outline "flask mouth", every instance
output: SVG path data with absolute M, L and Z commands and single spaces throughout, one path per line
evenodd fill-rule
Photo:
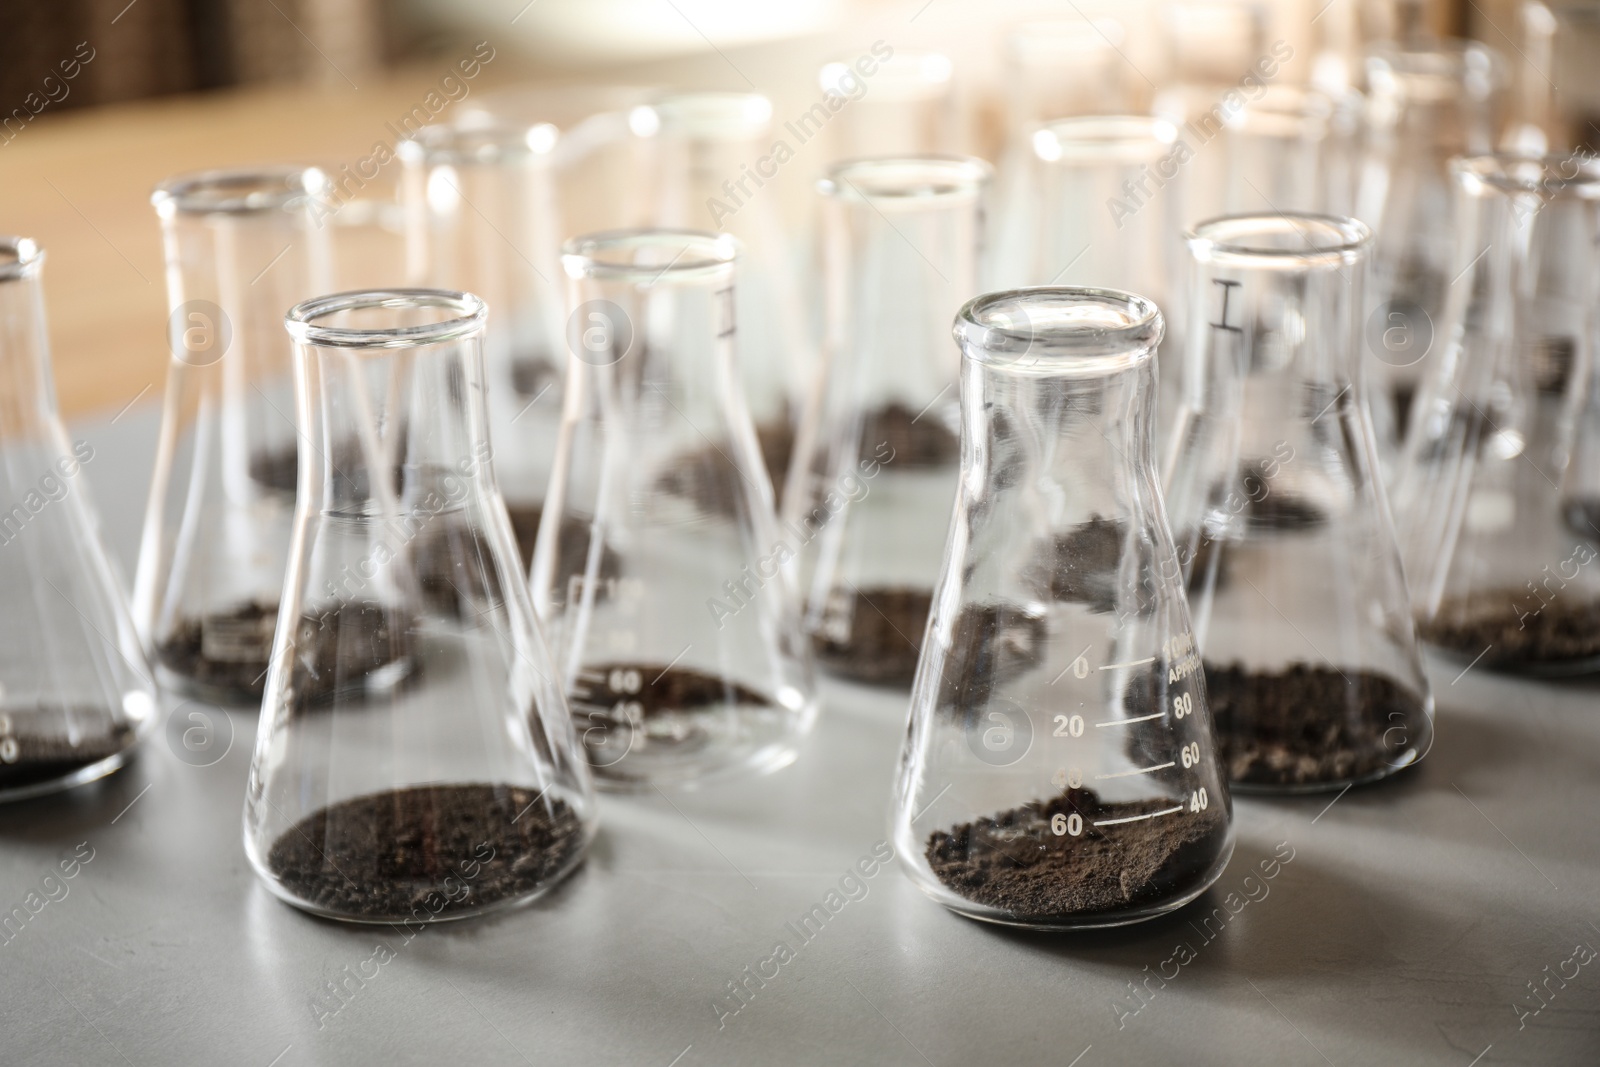
M 1051 122 L 1035 131 L 1032 140 L 1033 150 L 1038 159 L 1048 163 L 1133 163 L 1157 161 L 1172 152 L 1178 139 L 1178 128 L 1166 119 L 1137 115 L 1075 117 Z
M 162 181 L 152 193 L 151 202 L 160 218 L 165 219 L 178 215 L 233 214 L 252 214 L 294 208 L 309 200 L 326 200 L 331 192 L 331 184 L 325 173 L 317 167 L 284 166 L 245 169 L 217 170 L 181 175 Z
M 861 73 L 861 67 L 852 65 L 860 61 L 842 57 L 826 63 L 819 70 L 818 87 L 826 93 L 842 96 L 860 96 L 851 90 L 851 83 L 868 83 L 872 94 L 880 99 L 902 102 L 935 100 L 948 94 L 951 90 L 953 63 L 945 54 L 935 51 L 897 49 L 886 59 L 876 61 L 874 72 L 865 79 L 851 76 Z
M 489 310 L 485 301 L 472 293 L 431 289 L 390 289 L 339 293 L 318 297 L 295 305 L 285 314 L 285 327 L 296 344 L 318 347 L 385 349 L 420 347 L 467 337 L 482 331 Z
M 985 364 L 1053 375 L 1092 377 L 1132 369 L 1150 360 L 1165 331 L 1162 313 L 1151 299 L 1120 290 L 1088 287 L 1033 287 L 984 294 L 966 303 L 956 315 L 953 333 L 968 357 Z
M 1371 230 L 1359 220 L 1342 216 L 1288 213 L 1227 215 L 1201 222 L 1185 234 L 1185 241 L 1196 259 L 1205 263 L 1224 263 L 1270 269 L 1297 270 L 1325 267 L 1341 268 L 1362 258 L 1371 239 Z
M 653 284 L 658 281 L 696 279 L 728 270 L 738 258 L 739 244 L 731 235 L 691 230 L 657 229 L 633 229 L 602 232 L 571 238 L 562 246 L 562 264 L 569 277 L 575 279 L 591 278 Z
M 773 110 L 772 100 L 762 94 L 727 91 L 705 91 L 668 94 L 649 106 L 654 115 L 654 124 L 661 132 L 712 141 L 738 141 L 762 134 L 770 129 Z
M 899 207 L 974 200 L 979 197 L 992 179 L 993 169 L 987 162 L 973 157 L 945 156 L 916 156 L 845 161 L 830 167 L 827 177 L 818 182 L 817 190 L 820 195 L 839 200 L 869 203 L 880 208 L 889 205 Z
M 1451 161 L 1451 169 L 1459 185 L 1468 192 L 1478 196 L 1488 189 L 1514 195 L 1536 195 L 1546 199 L 1600 199 L 1600 161 L 1586 154 L 1550 155 L 1540 156 L 1501 152 L 1491 154 L 1458 158 Z
M 1504 85 L 1506 78 L 1503 65 L 1494 52 L 1477 42 L 1459 39 L 1441 40 L 1403 46 L 1392 43 L 1375 44 L 1366 53 L 1365 66 L 1371 91 L 1375 96 L 1419 103 L 1448 103 L 1462 99 L 1484 101 Z
M 0 281 L 17 280 L 36 276 L 45 258 L 44 250 L 32 239 L 24 236 L 0 236 Z
M 1229 128 L 1245 134 L 1283 140 L 1320 141 L 1326 136 L 1334 111 L 1334 100 L 1323 91 L 1284 85 L 1270 85 L 1257 99 L 1246 102 L 1242 108 L 1224 111 L 1223 121 Z
M 396 153 L 405 163 L 465 165 L 521 162 L 548 157 L 561 137 L 555 124 L 540 122 L 525 125 L 496 118 L 486 118 L 468 123 L 425 126 L 396 146 Z

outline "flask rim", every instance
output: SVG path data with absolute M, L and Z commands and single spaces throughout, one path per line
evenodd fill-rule
M 481 332 L 488 313 L 488 304 L 475 294 L 451 290 L 416 288 L 351 291 L 321 296 L 294 305 L 284 316 L 285 327 L 295 343 L 311 347 L 374 349 L 414 348 L 462 338 Z M 457 313 L 438 322 L 415 325 L 378 328 L 356 328 L 316 325 L 317 320 L 336 313 L 374 309 L 399 309 L 432 308 Z
M 491 119 L 434 124 L 423 127 L 396 145 L 395 153 L 404 163 L 428 165 L 484 165 L 546 159 L 554 150 L 560 139 L 559 128 L 550 122 L 521 123 L 496 117 Z
M 1158 116 L 1130 114 L 1078 116 L 1054 120 L 1041 125 L 1033 132 L 1030 142 L 1034 156 L 1045 163 L 1072 162 L 1151 162 L 1162 158 L 1175 149 L 1178 142 L 1178 130 L 1175 124 Z
M 1378 42 L 1368 47 L 1363 54 L 1363 67 L 1374 95 L 1433 103 L 1447 103 L 1455 100 L 1458 93 L 1465 90 L 1469 99 L 1481 101 L 1504 89 L 1508 80 L 1504 61 L 1498 52 L 1481 42 L 1462 38 L 1444 38 L 1402 45 L 1394 42 Z
M 1600 160 L 1577 152 L 1564 154 L 1556 153 L 1540 155 L 1503 151 L 1455 158 L 1450 161 L 1451 172 L 1458 184 L 1475 193 L 1486 188 L 1511 195 L 1524 194 L 1537 195 L 1545 199 L 1600 199 Z
M 739 243 L 730 235 L 697 230 L 662 228 L 639 228 L 604 231 L 570 238 L 562 246 L 561 261 L 567 275 L 574 280 L 586 278 L 643 283 L 648 287 L 662 280 L 687 280 L 724 272 L 733 266 L 739 255 Z M 661 253 L 673 251 L 677 254 L 661 261 L 639 262 L 633 257 L 651 252 Z
M 259 167 L 220 169 L 180 174 L 160 182 L 151 194 L 151 202 L 160 218 L 167 219 L 176 215 L 257 214 L 290 208 L 309 200 L 325 200 L 332 184 L 323 169 L 315 166 L 284 165 Z
M 716 142 L 744 140 L 770 131 L 774 110 L 771 98 L 762 93 L 732 90 L 691 90 L 664 94 L 645 106 L 656 116 L 655 129 L 664 134 Z
M 1164 334 L 1164 318 L 1154 300 L 1126 291 L 1101 287 L 1042 286 L 996 291 L 975 297 L 962 306 L 955 319 L 953 333 L 967 357 L 986 364 L 1077 376 L 1095 376 L 1127 370 L 1150 361 Z M 1053 320 L 1037 327 L 1034 321 L 1047 315 Z
M 994 168 L 985 161 L 975 157 L 952 155 L 912 155 L 906 156 L 861 158 L 841 161 L 830 166 L 826 177 L 818 181 L 816 188 L 819 195 L 838 202 L 890 204 L 898 207 L 973 200 L 980 196 L 992 180 Z
M 1185 232 L 1184 239 L 1194 258 L 1202 262 L 1239 261 L 1284 269 L 1342 266 L 1364 255 L 1373 237 L 1370 228 L 1359 220 L 1345 216 L 1305 213 L 1266 212 L 1226 215 L 1203 220 Z M 1301 247 L 1286 247 L 1271 240 L 1292 235 Z
M 36 277 L 44 261 L 46 252 L 31 238 L 15 235 L 0 235 L 0 282 Z
M 915 102 L 938 101 L 951 93 L 954 65 L 946 53 L 933 49 L 895 49 L 888 58 L 876 60 L 876 71 L 870 76 L 874 94 L 893 102 Z M 818 70 L 817 85 L 825 93 L 840 96 L 850 95 L 841 85 L 846 74 L 859 72 L 854 66 L 857 58 L 840 55 L 824 62 Z

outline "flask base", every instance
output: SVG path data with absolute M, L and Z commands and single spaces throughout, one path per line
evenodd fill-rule
M 581 860 L 590 832 L 575 806 L 550 792 L 509 785 L 433 784 L 362 795 L 317 810 L 280 834 L 263 858 L 250 858 L 274 895 L 299 909 L 327 918 L 361 923 L 433 922 L 467 918 L 529 902 L 562 880 Z
M 929 834 L 921 856 L 933 881 L 922 876 L 923 888 L 948 908 L 974 918 L 1011 925 L 1060 930 L 1122 925 L 1165 913 L 1194 898 L 1218 877 L 1232 848 L 1224 797 L 1192 803 L 1176 797 L 1104 802 L 1093 790 L 1072 787 L 1057 796 Z
M 120 769 L 130 757 L 140 734 L 132 724 L 115 720 L 108 712 L 96 708 L 3 709 L 0 717 L 0 802 L 17 801 L 59 792 L 100 779 Z M 69 716 L 78 736 L 70 741 L 65 730 Z

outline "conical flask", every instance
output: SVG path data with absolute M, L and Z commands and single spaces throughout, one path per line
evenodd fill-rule
M 1593 373 L 1597 302 L 1600 298 L 1600 166 L 1582 157 L 1535 160 L 1507 155 L 1457 161 L 1456 272 L 1446 319 L 1448 344 L 1423 386 L 1396 490 L 1419 633 L 1427 643 L 1466 665 L 1538 673 L 1577 673 L 1600 670 L 1600 535 L 1578 502 L 1594 490 L 1592 413 L 1584 413 Z
M 1217 739 L 1230 779 L 1240 790 L 1309 791 L 1375 779 L 1417 761 L 1431 745 L 1433 702 L 1413 633 L 1400 557 L 1381 482 L 1360 377 L 1360 314 L 1369 230 L 1348 217 L 1273 215 L 1227 217 L 1202 223 L 1188 237 L 1194 264 L 1189 374 L 1174 453 L 1165 478 L 1168 508 L 1186 573 Z
M 315 222 L 330 189 L 321 171 L 304 168 L 278 168 L 255 171 L 223 171 L 176 178 L 160 185 L 151 198 L 161 222 L 167 267 L 169 362 L 162 422 L 134 589 L 133 614 L 164 684 L 207 701 L 255 705 L 264 686 L 292 525 L 298 467 L 291 348 L 280 323 L 287 308 L 327 289 L 330 229 Z
M 481 349 L 487 305 L 471 294 L 415 289 L 338 294 L 295 305 L 285 319 L 297 346 L 298 412 L 305 435 L 292 551 L 247 791 L 244 844 L 257 873 L 281 900 L 320 915 L 360 922 L 408 923 L 467 917 L 532 899 L 579 864 L 596 823 L 591 785 L 532 607 L 490 458 Z M 439 542 L 452 546 L 449 583 L 461 604 L 445 609 L 423 586 L 439 574 Z M 425 567 L 417 549 L 426 537 L 432 547 Z
M 854 54 L 825 63 L 819 71 L 818 84 L 827 97 L 844 101 L 836 115 L 824 116 L 816 106 L 798 117 L 788 132 L 796 134 L 823 132 L 828 162 L 870 157 L 898 157 L 948 153 L 956 150 L 958 141 L 953 76 L 954 66 L 947 55 L 929 50 L 893 49 L 881 41 Z
M 801 586 L 806 602 L 805 624 L 819 667 L 841 678 L 909 689 L 944 547 L 944 532 L 959 477 L 959 352 L 948 338 L 948 322 L 974 289 L 989 166 L 975 159 L 929 157 L 859 161 L 835 166 L 818 188 L 823 199 L 829 323 L 822 383 L 800 430 L 798 454 L 783 510 L 786 529 L 803 531 Z
M 525 565 L 530 564 L 561 413 L 566 356 L 563 332 L 565 313 L 559 262 L 560 230 L 552 156 L 559 140 L 556 128 L 548 123 L 523 126 L 478 122 L 466 127 L 428 126 L 396 149 L 406 168 L 405 186 L 410 252 L 426 285 L 473 292 L 493 307 L 483 341 L 490 437 L 496 460 L 496 472 Z
M 1505 68 L 1498 54 L 1480 43 L 1448 40 L 1378 45 L 1368 55 L 1367 141 L 1354 214 L 1374 229 L 1371 291 L 1366 312 L 1372 338 L 1363 346 L 1368 394 L 1380 457 L 1389 479 L 1411 424 L 1412 405 L 1420 383 L 1446 344 L 1442 331 L 1446 297 L 1454 275 L 1453 186 L 1448 163 L 1453 157 L 1491 152 L 1503 105 Z
M 980 296 L 961 309 L 954 328 L 962 349 L 962 473 L 946 554 L 914 687 L 893 815 L 895 846 L 918 886 L 943 905 L 977 919 L 1049 929 L 1119 925 L 1170 911 L 1198 895 L 1219 876 L 1233 849 L 1231 800 L 1213 751 L 1209 716 L 1172 537 L 1164 514 L 1153 457 L 1154 355 L 1163 321 L 1153 302 L 1112 289 L 1036 288 Z M 1096 603 L 1060 593 L 1088 579 L 1104 591 Z
M 88 500 L 83 468 L 96 457 L 88 442 L 70 442 L 57 413 L 40 278 L 44 253 L 31 239 L 0 236 L 0 501 L 0 594 L 6 607 L 0 622 L 0 800 L 22 799 L 92 781 L 119 769 L 155 716 L 155 687 L 118 580 L 99 540 L 97 519 Z
M 811 659 L 801 633 L 791 562 L 803 539 L 775 521 L 771 491 L 739 384 L 736 358 L 736 244 L 731 237 L 683 231 L 646 230 L 595 235 L 568 241 L 563 259 L 574 309 L 564 418 L 532 572 L 534 595 L 591 767 L 602 786 L 621 788 L 688 782 L 737 768 L 776 769 L 792 760 L 814 717 Z
M 1170 311 L 1182 297 L 1178 234 L 1191 150 L 1171 123 L 1150 116 L 1110 115 L 1071 118 L 1052 122 L 1035 131 L 1032 139 L 1035 200 L 1013 214 L 1007 225 L 1024 239 L 998 253 L 988 280 L 1003 287 L 1027 285 L 1107 286 L 1140 292 Z M 1158 437 L 1163 443 L 1177 404 L 1183 352 L 1180 315 L 1160 352 Z
M 725 92 L 671 93 L 652 106 L 658 159 L 654 227 L 728 232 L 740 242 L 740 281 L 736 293 L 740 340 L 739 374 L 769 478 L 780 491 L 792 458 L 795 424 L 816 363 L 796 271 L 796 259 L 783 224 L 779 190 L 767 187 L 796 150 L 787 137 L 773 138 L 771 100 L 758 94 Z M 802 145 L 821 131 L 820 121 L 810 114 L 798 118 L 794 139 Z

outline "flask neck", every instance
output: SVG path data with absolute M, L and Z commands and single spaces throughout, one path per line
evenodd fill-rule
M 55 393 L 49 361 L 42 292 L 37 262 L 30 266 L 0 261 L 0 383 L 0 437 L 11 439 L 49 432 L 55 421 Z
M 964 300 L 977 289 L 976 274 L 983 228 L 981 199 L 989 169 L 977 160 L 911 158 L 862 162 L 837 166 L 820 188 L 824 198 L 827 305 L 827 349 L 833 361 L 835 388 L 844 390 L 851 403 L 902 402 L 918 411 L 948 388 L 958 373 L 958 353 L 949 341 L 949 322 Z
M 1239 414 L 1249 382 L 1282 384 L 1281 399 L 1308 409 L 1278 412 L 1285 417 L 1313 417 L 1335 397 L 1356 398 L 1361 364 L 1360 315 L 1366 265 L 1364 254 L 1316 254 L 1296 264 L 1278 256 L 1225 255 L 1212 258 L 1201 256 L 1192 268 L 1190 292 L 1195 294 L 1189 321 L 1190 358 L 1186 362 L 1185 402 L 1191 410 L 1224 417 Z
M 964 361 L 963 402 L 963 482 L 969 492 L 983 484 L 985 491 L 1015 487 L 1042 496 L 1054 522 L 1084 521 L 1097 502 L 1129 499 L 1153 481 L 1153 422 L 1156 374 L 1153 348 L 1118 370 L 1087 376 L 1026 372 L 969 358 Z
M 417 347 L 367 348 L 303 345 L 298 366 L 301 423 L 315 450 L 302 460 L 300 491 L 306 499 L 319 501 L 322 512 L 348 518 L 380 520 L 404 515 L 437 514 L 482 498 L 494 489 L 480 350 L 481 338 L 476 335 Z

